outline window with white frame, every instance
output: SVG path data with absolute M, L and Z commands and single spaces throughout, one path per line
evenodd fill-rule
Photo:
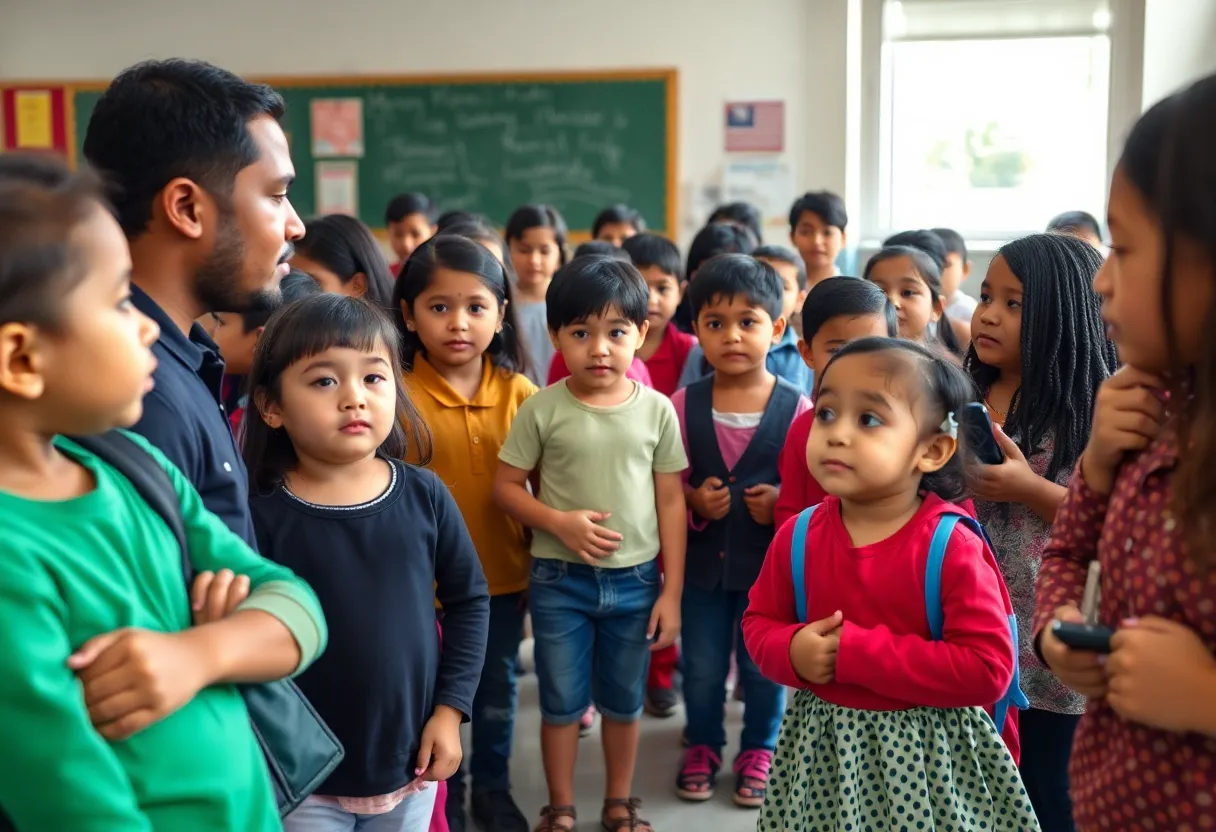
M 883 11 L 877 163 L 871 167 L 869 228 L 878 233 L 914 228 L 948 226 L 972 240 L 999 240 L 1044 227 L 1050 217 L 1065 210 L 1085 210 L 1101 216 L 1108 182 L 1108 137 L 1111 90 L 1111 8 L 1107 0 L 886 0 Z

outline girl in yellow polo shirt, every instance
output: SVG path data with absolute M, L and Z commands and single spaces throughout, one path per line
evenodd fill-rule
M 509 762 L 517 701 L 516 660 L 522 636 L 531 559 L 523 528 L 494 505 L 492 490 L 499 452 L 521 403 L 538 388 L 522 373 L 526 361 L 510 301 L 511 286 L 504 266 L 486 247 L 463 237 L 441 234 L 419 247 L 400 270 L 392 299 L 404 340 L 405 379 L 411 398 L 435 434 L 431 467 L 450 488 L 476 546 L 491 592 L 490 634 L 482 677 L 472 708 L 472 815 L 487 829 L 527 829 L 527 821 L 510 794 Z M 466 830 L 463 771 L 448 782 L 446 817 L 453 832 Z

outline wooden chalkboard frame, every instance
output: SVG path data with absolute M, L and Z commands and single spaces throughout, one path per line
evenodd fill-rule
M 408 74 L 249 76 L 248 80 L 282 88 L 375 85 L 393 85 L 621 81 L 664 81 L 666 90 L 666 212 L 664 233 L 674 237 L 678 228 L 678 105 L 678 70 L 674 68 L 640 68 L 566 71 L 530 71 Z M 64 92 L 67 145 L 67 160 L 72 167 L 76 165 L 77 132 L 75 102 L 75 93 L 103 91 L 110 81 L 37 81 L 19 80 L 7 81 L 0 79 L 0 86 L 49 87 L 62 88 Z M 589 229 L 570 229 L 573 237 L 587 235 Z

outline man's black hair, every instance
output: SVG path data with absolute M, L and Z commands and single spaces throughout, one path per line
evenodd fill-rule
M 153 199 L 173 179 L 183 177 L 191 180 L 223 200 L 230 196 L 237 173 L 259 159 L 259 149 L 248 128 L 253 119 L 267 115 L 279 122 L 285 111 L 282 97 L 268 85 L 249 83 L 234 74 L 206 62 L 172 59 L 140 63 L 119 74 L 99 99 L 90 118 L 83 147 L 84 158 L 106 178 L 116 215 L 127 237 L 133 239 L 144 231 L 151 220 Z

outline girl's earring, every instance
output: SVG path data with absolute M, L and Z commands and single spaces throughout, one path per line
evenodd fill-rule
M 415 327 L 413 323 L 411 322 L 407 322 L 406 325 L 408 331 L 413 332 L 415 331 Z

